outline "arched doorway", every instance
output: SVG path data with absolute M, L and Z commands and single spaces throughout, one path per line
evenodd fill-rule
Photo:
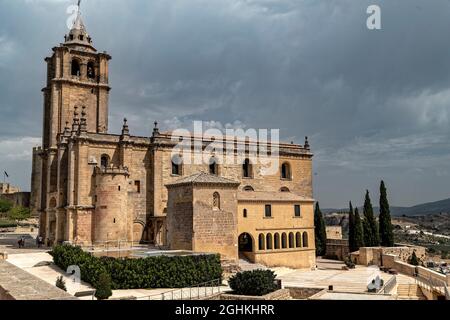
M 253 252 L 253 241 L 251 235 L 247 233 L 244 233 L 239 236 L 239 252 Z

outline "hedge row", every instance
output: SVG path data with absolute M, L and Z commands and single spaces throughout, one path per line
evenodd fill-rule
M 124 289 L 176 288 L 187 287 L 222 278 L 222 269 L 219 255 L 174 256 L 176 257 L 158 256 L 135 259 L 125 258 L 120 259 L 107 257 L 95 257 L 85 252 L 80 248 L 67 245 L 62 246 L 56 246 L 51 253 L 54 263 L 65 271 L 70 265 L 76 265 L 80 267 L 82 280 L 96 287 L 97 283 L 101 274 L 105 272 L 111 276 L 113 290 Z
M 4 220 L 0 219 L 0 228 L 13 228 L 17 227 L 17 223 L 13 221 L 8 220 Z

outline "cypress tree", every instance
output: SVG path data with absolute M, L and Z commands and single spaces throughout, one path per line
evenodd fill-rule
M 354 243 L 355 245 L 354 250 L 357 251 L 362 247 L 364 247 L 364 239 L 362 222 L 360 217 L 358 208 L 355 208 L 355 228 L 354 237 L 355 241 Z
M 380 204 L 379 227 L 379 233 L 382 246 L 387 247 L 394 247 L 394 240 L 393 229 L 391 220 L 390 209 L 387 197 L 387 192 L 384 181 L 381 181 L 380 190 Z
M 350 201 L 349 208 L 349 248 L 350 252 L 352 252 L 357 251 L 355 241 L 355 219 L 353 207 L 351 202 Z
M 364 220 L 363 224 L 364 234 L 364 240 L 365 246 L 370 247 L 374 247 L 379 246 L 379 236 L 377 223 L 373 213 L 373 209 L 368 189 L 365 196 L 364 211 Z
M 324 256 L 326 253 L 326 229 L 325 224 L 322 213 L 320 209 L 319 203 L 316 204 L 316 205 L 314 217 L 315 229 L 315 233 L 316 255 L 319 256 Z

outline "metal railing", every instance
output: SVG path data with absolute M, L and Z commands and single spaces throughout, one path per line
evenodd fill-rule
M 394 288 L 396 287 L 397 283 L 397 277 L 394 275 L 392 278 L 387 281 L 384 285 L 378 292 L 378 294 L 387 294 L 391 293 Z
M 192 286 L 187 288 L 175 289 L 165 292 L 148 296 L 140 297 L 136 298 L 136 300 L 194 300 L 205 299 L 217 295 L 221 294 L 221 287 L 222 283 L 220 279 L 216 279 L 211 281 Z
M 444 281 L 433 278 L 432 277 L 426 278 L 422 276 L 416 275 L 415 280 L 416 284 L 420 287 L 431 292 L 434 292 L 446 297 L 447 300 L 450 300 L 450 295 L 448 295 L 448 287 L 446 283 Z

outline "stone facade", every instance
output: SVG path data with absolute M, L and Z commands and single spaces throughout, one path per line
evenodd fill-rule
M 277 143 L 270 146 L 279 150 L 279 169 L 266 175 L 261 161 L 253 164 L 246 152 L 240 162 L 232 164 L 218 163 L 213 173 L 210 164 L 189 164 L 183 157 L 183 162 L 174 168 L 174 150 L 180 139 L 200 144 L 200 150 L 190 150 L 194 154 L 204 154 L 212 142 L 224 145 L 230 143 L 234 154 L 240 153 L 238 137 L 225 137 L 220 139 L 177 136 L 159 131 L 156 123 L 152 136 L 146 137 L 132 136 L 125 118 L 121 134 L 108 134 L 109 54 L 97 52 L 79 15 L 63 44 L 53 49 L 53 55 L 46 59 L 48 74 L 44 95 L 44 122 L 42 147 L 34 148 L 31 203 L 35 211 L 40 213 L 40 233 L 49 244 L 67 242 L 83 245 L 98 245 L 106 243 L 147 243 L 159 246 L 221 253 L 235 260 L 240 252 L 251 260 L 271 265 L 284 265 L 309 268 L 315 266 L 312 175 L 312 155 L 308 141 L 304 145 Z M 232 189 L 226 184 L 185 185 L 179 181 L 202 172 L 210 173 L 218 178 L 232 180 Z M 246 149 L 254 148 L 260 154 L 264 146 L 247 139 L 244 144 Z M 213 197 L 216 192 L 220 194 L 221 209 L 213 207 Z M 272 217 L 265 217 L 265 207 L 272 206 Z M 260 236 L 265 236 L 265 243 L 260 249 L 257 242 Z M 272 249 L 265 245 L 269 237 Z M 243 248 L 251 238 L 251 247 Z
M 340 240 L 342 240 L 343 239 L 342 228 L 341 226 L 327 226 L 326 229 L 326 233 L 327 239 Z

